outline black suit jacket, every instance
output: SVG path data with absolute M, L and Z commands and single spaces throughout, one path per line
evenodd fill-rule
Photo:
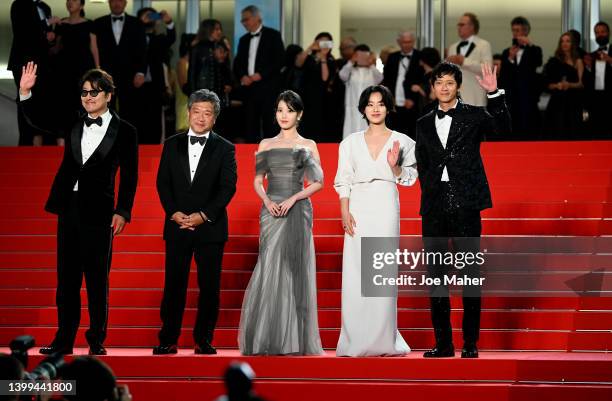
M 236 191 L 237 176 L 235 154 L 235 145 L 211 131 L 203 151 L 193 181 L 191 179 L 188 156 L 188 136 L 186 131 L 170 137 L 165 141 L 157 175 L 157 189 L 160 200 L 166 214 L 164 229 L 164 239 L 179 238 L 181 231 L 178 224 L 171 220 L 172 215 L 178 211 L 189 214 L 201 211 L 207 216 L 209 220 L 196 228 L 194 233 L 200 242 L 226 242 L 228 237 L 228 220 L 226 208 Z
M 144 26 L 138 18 L 125 14 L 125 19 L 120 41 L 117 46 L 112 28 L 111 16 L 107 15 L 99 18 L 94 21 L 98 47 L 99 51 L 101 68 L 111 74 L 117 87 L 132 86 L 133 79 L 136 73 L 146 74 L 146 58 L 147 44 Z
M 255 72 L 262 76 L 262 80 L 253 84 L 259 86 L 276 86 L 280 85 L 280 75 L 284 59 L 284 47 L 281 35 L 279 31 L 264 26 L 261 31 L 260 41 L 258 46 L 255 64 Z M 239 39 L 238 50 L 233 64 L 235 77 L 239 80 L 244 76 L 248 74 L 248 68 L 249 48 L 251 36 L 248 32 Z
M 166 34 L 158 35 L 150 34 L 146 54 L 146 62 L 151 74 L 152 84 L 163 93 L 166 86 L 165 81 L 163 64 L 165 63 L 168 57 L 169 51 L 176 39 L 176 33 L 175 29 L 167 29 Z
M 50 29 L 45 22 L 41 20 L 36 6 L 32 0 L 15 0 L 12 4 L 10 10 L 13 38 L 8 65 L 8 70 L 20 72 L 21 67 L 29 61 L 34 61 L 39 67 L 44 66 L 48 58 L 48 53 L 50 46 L 45 35 Z M 51 15 L 51 8 L 45 3 L 40 1 L 39 6 L 44 12 L 48 19 Z
M 520 63 L 513 63 L 508 60 L 510 48 L 504 50 L 502 56 L 502 63 L 499 80 L 499 87 L 505 89 L 510 102 L 520 104 L 528 103 L 530 107 L 537 103 L 543 88 L 541 76 L 536 71 L 542 64 L 543 60 L 541 47 L 531 45 L 524 48 Z
M 503 95 L 489 99 L 487 109 L 459 102 L 451 124 L 446 149 L 442 146 L 435 127 L 435 109 L 417 120 L 415 153 L 422 194 L 420 211 L 420 215 L 426 215 L 436 201 L 440 191 L 443 169 L 446 165 L 452 188 L 456 208 L 481 210 L 492 207 L 491 195 L 480 153 L 480 144 L 486 135 L 500 131 L 510 131 L 510 117 Z
M 79 212 L 84 222 L 110 225 L 113 214 L 119 214 L 130 222 L 138 178 L 138 143 L 136 129 L 128 123 L 120 119 L 118 115 L 111 110 L 112 118 L 103 140 L 85 164 L 82 163 L 81 141 L 83 130 L 83 116 L 76 120 L 70 134 L 65 139 L 64 155 L 61 164 L 53 182 L 45 208 L 48 212 L 59 215 L 66 213 L 69 208 L 74 186 L 78 180 L 78 192 Z M 28 99 L 19 103 L 27 118 L 32 115 L 32 100 Z M 120 172 L 120 181 L 117 201 L 115 205 L 115 179 L 118 168 Z
M 415 49 L 413 51 L 408 70 L 406 73 L 403 85 L 406 99 L 412 100 L 416 103 L 420 95 L 410 90 L 413 84 L 421 84 L 425 73 L 423 69 L 419 64 L 420 56 L 420 52 Z M 399 70 L 399 64 L 401 57 L 401 52 L 398 51 L 390 54 L 384 69 L 384 76 L 383 83 L 391 92 L 395 97 L 395 90 L 397 82 Z

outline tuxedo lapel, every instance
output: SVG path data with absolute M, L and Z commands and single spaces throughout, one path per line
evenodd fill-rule
M 449 131 L 449 136 L 448 136 L 446 149 L 449 149 L 456 140 L 459 134 L 459 127 L 462 125 L 463 115 L 462 111 L 463 107 L 463 102 L 459 101 L 457 104 L 455 113 L 452 119 L 451 125 Z
M 83 166 L 86 167 L 93 165 L 103 160 L 108 155 L 114 144 L 119 132 L 120 120 L 118 116 L 111 110 L 111 115 L 112 117 L 106 132 L 101 142 L 95 150 L 91 156 Z
M 465 58 L 468 58 L 476 46 L 474 42 L 471 42 L 469 46 L 468 50 L 465 55 Z
M 72 154 L 75 160 L 79 166 L 83 165 L 82 159 L 81 142 L 82 135 L 83 129 L 83 122 L 80 118 L 76 124 L 73 127 L 71 134 L 71 146 Z
M 215 148 L 218 140 L 215 133 L 211 131 L 209 135 L 208 139 L 203 150 L 196 169 L 192 183 L 195 182 L 204 170 L 211 157 L 213 157 Z
M 436 127 L 435 122 L 436 115 L 435 111 L 437 108 L 437 106 L 435 110 L 430 112 L 428 116 L 425 117 L 425 126 L 427 130 L 427 137 L 429 137 L 433 145 L 443 150 L 444 147 L 440 140 Z
M 188 183 L 191 183 L 191 178 L 189 162 L 188 157 L 188 136 L 186 131 L 177 141 L 177 147 L 178 159 L 180 166 L 181 164 L 181 169 L 185 175 Z

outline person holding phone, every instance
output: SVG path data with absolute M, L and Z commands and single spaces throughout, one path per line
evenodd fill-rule
M 296 57 L 296 67 L 302 68 L 302 91 L 305 108 L 309 112 L 304 115 L 301 131 L 308 134 L 312 139 L 318 142 L 332 142 L 334 134 L 333 129 L 333 108 L 332 85 L 337 76 L 334 57 L 331 53 L 333 46 L 333 40 L 331 34 L 327 32 L 321 32 L 315 37 L 315 41 Z
M 540 113 L 538 107 L 538 103 L 541 92 L 540 76 L 536 70 L 542 65 L 542 49 L 534 44 L 528 36 L 531 28 L 529 21 L 521 15 L 511 20 L 512 40 L 512 46 L 504 50 L 502 54 L 502 64 L 499 79 L 500 88 L 505 89 L 512 118 L 512 132 L 516 134 L 518 139 L 533 139 L 539 135 L 540 127 Z
M 367 123 L 365 119 L 358 109 L 358 102 L 363 91 L 368 87 L 379 84 L 383 81 L 383 74 L 376 67 L 376 56 L 366 44 L 361 44 L 356 47 L 350 62 L 346 63 L 339 72 L 339 77 L 345 84 L 345 112 L 343 130 L 343 139 L 355 132 L 362 131 L 367 128 Z

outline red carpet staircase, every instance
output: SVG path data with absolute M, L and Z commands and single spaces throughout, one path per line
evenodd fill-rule
M 431 400 L 451 396 L 456 400 L 612 399 L 612 294 L 581 299 L 570 294 L 554 297 L 487 297 L 483 302 L 480 360 L 424 360 L 418 351 L 430 347 L 433 341 L 427 298 L 399 297 L 399 329 L 415 352 L 404 358 L 335 358 L 333 352 L 339 335 L 342 237 L 337 196 L 332 187 L 337 161 L 337 145 L 319 145 L 326 177 L 326 188 L 314 197 L 315 211 L 314 234 L 317 253 L 319 321 L 326 357 L 241 357 L 236 349 L 237 329 L 243 292 L 257 258 L 259 201 L 252 189 L 255 146 L 238 145 L 238 191 L 229 209 L 231 234 L 223 264 L 221 311 L 214 344 L 221 349 L 218 356 L 194 356 L 189 347 L 173 357 L 152 357 L 149 348 L 156 344 L 163 279 L 164 245 L 161 236 L 163 217 L 154 185 L 160 147 L 141 146 L 140 177 L 132 224 L 115 240 L 110 295 L 109 356 L 104 357 L 121 380 L 129 384 L 135 400 L 211 400 L 223 392 L 222 372 L 231 360 L 247 359 L 258 375 L 257 391 L 270 400 L 352 399 L 356 401 L 400 397 Z M 591 236 L 612 236 L 612 142 L 487 143 L 482 146 L 495 207 L 483 213 L 483 235 Z M 61 149 L 0 148 L 0 346 L 6 347 L 12 338 L 23 333 L 34 335 L 39 346 L 52 341 L 57 317 L 54 309 L 56 219 L 43 211 L 43 204 L 61 157 Z M 420 235 L 418 209 L 419 185 L 401 189 L 402 236 Z M 190 347 L 197 292 L 196 282 L 192 276 L 181 346 Z M 455 344 L 461 346 L 461 311 L 453 312 Z M 612 273 L 612 255 L 596 255 L 597 266 Z M 86 302 L 83 291 L 83 323 L 87 323 Z M 86 347 L 82 329 L 76 346 Z M 453 308 L 461 309 L 461 300 L 453 297 Z M 561 263 L 561 259 L 550 258 L 549 263 Z M 41 359 L 34 355 L 32 365 Z

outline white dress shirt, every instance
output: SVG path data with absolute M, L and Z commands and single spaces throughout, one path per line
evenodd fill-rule
M 410 65 L 411 59 L 403 56 L 406 54 L 401 53 L 399 62 L 397 79 L 395 89 L 396 106 L 404 107 L 405 102 L 406 98 L 403 84 L 408 70 Z M 414 51 L 412 51 L 406 55 L 412 57 Z
M 254 32 L 249 34 L 253 35 L 258 34 L 258 36 L 253 36 L 250 40 L 249 46 L 248 67 L 248 75 L 250 76 L 255 74 L 255 69 L 257 52 L 261 37 L 261 32 L 264 25 L 260 25 L 260 27 Z
M 206 145 L 206 143 L 203 145 L 197 142 L 192 145 L 189 137 L 188 139 L 188 154 L 190 171 L 191 181 L 193 181 L 203 150 Z M 189 136 L 202 137 L 206 137 L 207 141 L 209 137 L 210 131 L 202 135 L 196 134 L 190 127 L 188 134 L 188 138 Z
M 446 150 L 447 142 L 452 121 L 451 117 L 447 115 L 440 119 L 436 113 L 435 120 L 435 124 L 437 133 L 441 143 Z M 448 171 L 446 166 L 444 166 L 441 181 L 445 182 L 449 181 Z M 457 107 L 458 101 L 457 99 L 455 103 L 452 108 L 453 109 Z M 438 110 L 442 110 L 441 109 L 438 105 Z
M 108 108 L 105 113 L 100 116 L 102 119 L 102 126 L 95 124 L 91 124 L 89 127 L 83 122 L 83 133 L 81 138 L 81 142 L 82 164 L 84 165 L 97 149 L 105 136 L 111 120 L 112 116 Z M 78 180 L 73 189 L 74 191 L 78 191 Z M 89 118 L 93 118 L 90 114 Z
M 112 29 L 117 46 L 118 45 L 120 41 L 126 17 L 125 11 L 123 14 L 117 15 L 111 14 L 111 19 Z M 117 20 L 113 21 L 113 17 L 123 17 L 123 20 Z
M 474 35 L 471 36 L 465 40 L 468 43 L 459 48 L 459 54 L 463 55 L 465 57 L 472 43 L 473 43 Z
M 595 60 L 595 90 L 604 90 L 606 85 L 605 81 L 605 77 L 606 61 L 602 60 Z M 608 43 L 605 50 L 606 54 L 608 53 L 610 45 Z

